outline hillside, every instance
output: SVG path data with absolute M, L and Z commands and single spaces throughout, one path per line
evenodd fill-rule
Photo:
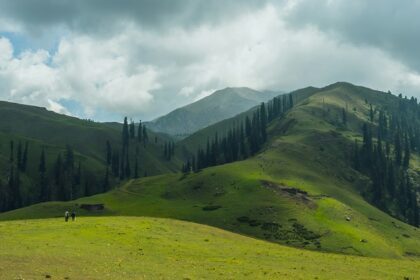
M 245 118 L 247 117 L 251 118 L 253 114 L 259 106 L 253 106 L 253 107 L 230 118 L 225 119 L 202 129 L 201 129 L 189 136 L 176 143 L 177 149 L 177 154 L 179 158 L 183 159 L 187 158 L 191 154 L 196 152 L 199 147 L 204 148 L 205 145 L 208 139 L 212 139 L 217 132 L 221 136 L 226 134 L 228 130 L 237 125 L 244 122 Z M 305 88 L 293 91 L 290 93 L 297 102 L 299 102 L 307 98 L 319 90 L 318 88 L 312 87 Z
M 217 91 L 210 95 L 191 104 L 177 109 L 157 119 L 147 123 L 147 127 L 157 132 L 163 132 L 180 138 L 184 138 L 189 135 L 197 131 L 210 125 L 234 116 L 245 111 L 254 106 L 266 101 L 280 93 L 270 92 L 261 92 L 253 90 L 249 88 L 226 88 Z
M 6 102 L 0 102 L 0 202 L 2 211 L 5 204 L 10 204 L 13 196 L 20 196 L 17 207 L 41 201 L 41 185 L 45 186 L 50 194 L 44 200 L 61 199 L 58 195 L 59 187 L 56 179 L 58 175 L 56 170 L 59 154 L 61 162 L 64 162 L 70 149 L 72 162 L 67 175 L 77 177 L 77 185 L 73 187 L 71 197 L 79 197 L 105 191 L 104 183 L 106 170 L 106 142 L 109 141 L 115 156 L 121 149 L 121 128 L 117 129 L 118 125 L 103 124 L 54 113 L 43 108 Z M 139 176 L 160 174 L 179 169 L 174 162 L 165 161 L 162 155 L 163 143 L 167 138 L 149 131 L 149 140 L 147 144 L 138 144 L 133 141 L 129 160 L 133 169 L 136 144 L 140 157 L 138 167 Z M 42 149 L 45 153 L 45 177 L 44 184 L 40 183 L 40 173 L 39 169 Z M 108 185 L 116 184 L 118 179 L 109 174 Z M 25 160 L 25 168 L 17 166 L 24 156 Z M 13 142 L 13 161 L 11 164 L 11 142 Z M 9 194 L 18 188 L 19 193 Z M 10 178 L 14 178 L 12 187 Z M 27 153 L 24 152 L 27 147 Z
M 50 202 L 1 214 L 0 219 L 5 220 L 61 216 L 65 209 L 78 208 L 81 203 L 105 203 L 105 210 L 91 213 L 79 210 L 81 215 L 109 215 L 166 217 L 206 224 L 274 242 L 307 249 L 377 257 L 399 258 L 409 256 L 420 256 L 420 231 L 416 228 L 391 217 L 368 202 L 365 193 L 373 186 L 370 178 L 354 169 L 351 156 L 354 140 L 362 137 L 362 124 L 369 121 L 370 105 L 391 110 L 400 105 L 399 98 L 392 95 L 345 83 L 337 83 L 315 91 L 299 102 L 283 116 L 271 122 L 268 128 L 268 140 L 257 155 L 245 160 L 209 168 L 190 174 L 171 174 L 130 181 L 117 189 L 105 194 L 83 198 L 73 202 L 63 203 Z M 419 174 L 420 166 L 417 155 L 413 153 L 409 168 L 410 174 Z M 342 109 L 347 109 L 347 121 L 343 126 Z
M 65 223 L 62 219 L 49 219 L 25 221 L 0 222 L 0 279 L 191 279 L 369 279 L 414 279 L 420 269 L 420 262 L 410 259 L 401 260 L 359 257 L 320 253 L 296 249 L 258 240 L 202 225 L 166 219 L 127 217 L 108 217 L 104 218 L 81 218 L 74 222 Z

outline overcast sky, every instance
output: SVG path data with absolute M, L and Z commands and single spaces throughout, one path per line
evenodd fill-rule
M 101 121 L 119 120 L 126 115 L 138 119 L 149 120 L 207 95 L 218 89 L 230 86 L 245 86 L 261 90 L 291 90 L 308 86 L 323 86 L 341 80 L 378 89 L 420 97 L 420 1 L 350 0 L 231 1 L 193 0 L 131 0 L 125 1 L 99 0 L 0 0 L 0 100 L 43 106 L 55 111 Z

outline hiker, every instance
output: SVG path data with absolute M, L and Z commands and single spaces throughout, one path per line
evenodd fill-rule
M 73 210 L 71 214 L 72 221 L 75 221 L 76 215 L 75 211 Z
M 69 211 L 65 211 L 65 222 L 68 222 L 69 217 L 70 215 L 69 216 Z

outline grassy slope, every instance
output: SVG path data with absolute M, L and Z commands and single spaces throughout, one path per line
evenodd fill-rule
M 251 120 L 253 114 L 258 107 L 257 105 L 244 112 L 238 114 L 233 117 L 225 119 L 221 121 L 211 125 L 194 133 L 186 138 L 178 142 L 176 146 L 176 153 L 179 158 L 188 158 L 191 153 L 195 154 L 199 147 L 205 148 L 206 143 L 207 139 L 213 139 L 216 133 L 218 133 L 219 137 L 223 136 L 227 131 L 233 127 L 235 127 L 242 122 L 243 124 L 247 115 Z M 299 102 L 302 100 L 307 98 L 319 90 L 313 87 L 308 87 L 306 88 L 300 89 L 292 92 L 295 101 Z
M 364 102 L 365 96 L 373 103 L 377 102 L 390 107 L 393 102 L 392 96 L 343 84 L 337 84 L 321 90 L 296 106 L 285 118 L 274 123 L 269 129 L 270 139 L 261 154 L 248 160 L 211 168 L 184 177 L 180 174 L 169 174 L 132 181 L 111 192 L 66 203 L 51 202 L 21 209 L 0 215 L 1 220 L 21 219 L 62 216 L 63 212 L 82 203 L 105 203 L 106 210 L 100 213 L 89 213 L 78 210 L 81 216 L 90 215 L 145 216 L 174 218 L 206 224 L 279 243 L 310 249 L 388 258 L 397 258 L 420 255 L 420 231 L 390 217 L 364 201 L 358 192 L 368 185 L 368 180 L 350 168 L 346 160 L 352 138 L 359 137 L 360 119 L 366 119 L 367 106 Z M 262 181 L 270 181 L 273 185 L 293 187 L 308 191 L 309 197 L 292 195 L 275 187 L 268 187 Z M 341 108 L 347 105 L 353 113 L 349 112 L 347 128 L 340 128 L 338 123 Z M 204 211 L 205 206 L 218 206 L 222 207 L 212 211 Z M 419 272 L 418 259 L 411 263 L 415 272 Z M 398 271 L 398 263 L 395 259 L 390 267 Z M 419 169 L 419 162 L 413 159 L 413 169 Z M 237 220 L 245 216 L 252 221 Z M 350 217 L 352 221 L 346 221 L 346 217 Z M 300 251 L 304 255 L 310 252 Z M 318 234 L 315 238 L 311 232 Z M 364 276 L 369 272 L 361 272 Z
M 269 129 L 270 139 L 261 154 L 248 160 L 206 169 L 199 173 L 189 175 L 185 178 L 179 174 L 165 175 L 133 181 L 110 193 L 82 199 L 74 203 L 102 202 L 106 205 L 105 215 L 142 215 L 182 219 L 207 224 L 280 243 L 306 248 L 362 255 L 396 257 L 409 254 L 420 255 L 420 231 L 390 217 L 369 204 L 360 196 L 359 190 L 365 188 L 369 182 L 349 167 L 346 159 L 351 138 L 357 136 L 360 119 L 366 117 L 367 107 L 362 96 L 386 105 L 390 96 L 343 84 L 337 84 L 321 90 L 299 104 L 283 119 L 273 123 Z M 64 210 L 74 204 L 48 203 L 0 215 L 0 219 L 61 216 Z M 310 196 L 305 199 L 264 185 L 264 180 L 274 184 L 298 188 L 308 192 Z M 348 115 L 348 129 L 337 129 L 336 122 L 341 108 L 346 103 L 349 108 L 356 107 L 356 112 Z M 204 211 L 203 207 L 211 205 L 222 207 L 212 211 Z M 276 223 L 282 227 L 277 230 L 269 229 L 268 223 Z M 238 218 L 246 216 L 252 222 L 239 222 Z M 312 238 L 310 231 L 319 234 L 320 238 Z M 323 111 L 329 107 L 327 117 Z M 346 217 L 350 217 L 352 221 L 346 221 Z M 302 224 L 306 229 L 298 229 Z
M 23 198 L 28 193 L 37 192 L 35 181 L 38 176 L 38 166 L 42 147 L 46 148 L 47 171 L 52 173 L 52 164 L 56 159 L 59 152 L 63 154 L 66 144 L 70 144 L 76 152 L 76 165 L 81 161 L 83 169 L 87 169 L 92 173 L 96 174 L 101 181 L 105 171 L 104 161 L 106 140 L 110 141 L 114 150 L 121 150 L 120 144 L 121 130 L 117 124 L 102 124 L 54 113 L 43 108 L 0 101 L 0 179 L 5 185 L 9 172 L 9 165 L 10 143 L 12 139 L 15 143 L 15 153 L 19 140 L 24 144 L 27 140 L 29 144 L 28 165 L 28 172 L 21 174 Z M 177 170 L 180 163 L 174 159 L 171 163 L 163 159 L 163 143 L 167 138 L 149 131 L 150 143 L 145 148 L 140 144 L 140 156 L 139 173 L 141 177 L 146 171 L 148 175 L 153 175 L 171 172 Z M 158 139 L 158 143 L 154 143 L 155 135 Z M 134 167 L 134 160 L 130 165 Z M 134 156 L 134 147 L 131 152 Z
M 65 223 L 62 219 L 52 219 L 6 222 L 0 222 L 0 279 L 45 279 L 48 274 L 53 279 L 402 279 L 406 276 L 413 280 L 420 270 L 420 263 L 411 259 L 399 260 L 391 260 L 320 253 L 296 249 L 253 239 L 207 226 L 165 219 L 128 217 L 108 218 L 81 218 L 74 222 Z

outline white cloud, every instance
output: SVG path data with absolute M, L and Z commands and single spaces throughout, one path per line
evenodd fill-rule
M 284 7 L 267 6 L 252 13 L 248 12 L 217 25 L 204 23 L 190 28 L 175 26 L 162 30 L 146 29 L 132 22 L 126 22 L 120 33 L 107 36 L 94 36 L 71 33 L 61 39 L 55 54 L 50 54 L 44 50 L 28 51 L 17 57 L 13 57 L 13 48 L 7 39 L 0 39 L 0 98 L 40 105 L 62 112 L 66 109 L 59 102 L 64 99 L 73 99 L 84 106 L 85 117 L 94 117 L 99 109 L 120 116 L 126 115 L 149 119 L 165 113 L 177 106 L 203 98 L 215 90 L 229 86 L 246 86 L 258 89 L 290 90 L 310 85 L 321 86 L 338 81 L 346 81 L 379 89 L 400 92 L 408 95 L 415 94 L 420 86 L 420 75 L 402 62 L 380 48 L 370 45 L 357 45 L 339 38 L 312 25 L 305 25 L 295 28 L 288 24 L 287 19 L 294 6 L 293 2 L 287 2 Z
M 157 81 L 158 75 L 153 66 L 138 64 L 132 67 L 132 62 L 126 51 L 126 44 L 130 44 L 127 39 L 118 37 L 109 40 L 99 41 L 83 36 L 85 37 L 75 37 L 62 40 L 54 57 L 53 61 L 53 65 L 59 75 L 65 82 L 66 88 L 69 92 L 70 97 L 78 101 L 86 107 L 86 114 L 94 113 L 95 109 L 99 108 L 122 115 L 128 114 L 133 115 L 144 112 L 147 112 L 149 103 L 154 99 L 150 91 L 157 89 L 161 86 Z

